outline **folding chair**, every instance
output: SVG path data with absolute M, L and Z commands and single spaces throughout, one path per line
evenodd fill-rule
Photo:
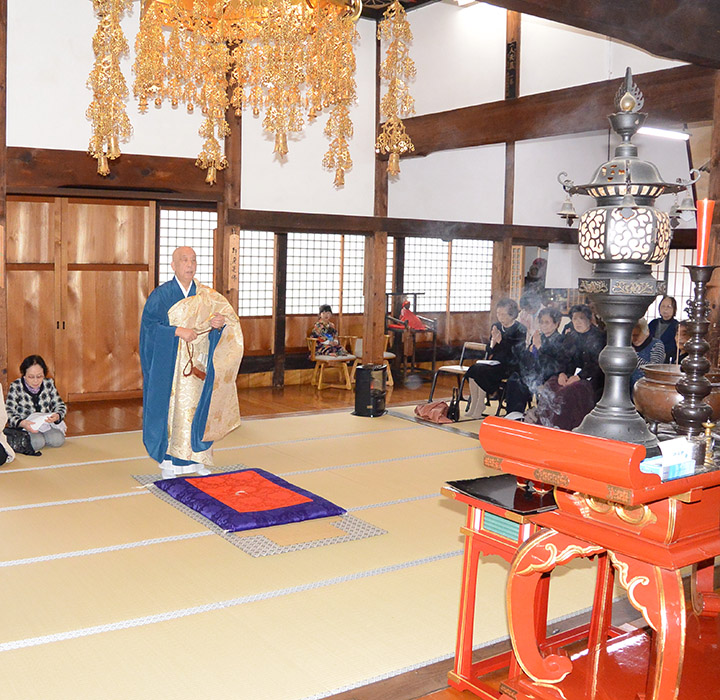
M 462 395 L 462 389 L 464 386 L 464 381 L 465 375 L 471 365 L 463 365 L 468 351 L 485 354 L 487 347 L 486 343 L 474 342 L 467 341 L 463 344 L 459 364 L 453 365 L 447 365 L 439 367 L 434 373 L 428 402 L 432 401 L 438 377 L 441 373 L 456 375 L 456 378 L 461 400 L 465 400 Z

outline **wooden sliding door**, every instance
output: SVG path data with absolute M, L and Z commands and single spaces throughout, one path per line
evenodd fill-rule
M 32 298 L 36 287 L 42 285 L 43 295 L 49 294 L 49 307 L 40 312 L 37 302 L 24 302 L 28 312 L 39 314 L 38 334 L 16 315 L 11 300 L 9 307 L 9 358 L 11 379 L 18 375 L 13 369 L 30 352 L 41 352 L 51 366 L 61 393 L 70 401 L 139 396 L 142 389 L 138 339 L 141 312 L 154 280 L 155 205 L 148 202 L 57 198 L 53 200 L 12 199 L 8 203 L 8 240 L 18 240 L 18 260 L 8 251 L 8 293 L 11 298 Z M 28 218 L 38 225 L 23 225 Z

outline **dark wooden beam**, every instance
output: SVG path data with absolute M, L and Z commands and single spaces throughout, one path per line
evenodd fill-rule
M 579 2 L 575 0 L 486 0 L 491 4 L 519 12 L 547 19 L 624 41 L 659 56 L 720 69 L 720 4 L 715 0 L 594 0 L 590 2 Z
M 111 163 L 111 174 L 104 178 L 97 175 L 95 162 L 86 152 L 62 150 L 12 147 L 7 149 L 7 181 L 9 194 L 29 194 L 63 196 L 98 196 L 166 200 L 219 201 L 223 199 L 225 171 L 219 171 L 216 185 L 211 186 L 205 183 L 203 171 L 195 166 L 194 159 L 125 154 Z
M 273 324 L 273 370 L 272 387 L 279 388 L 284 386 L 286 359 L 286 309 L 287 287 L 287 258 L 288 242 L 286 233 L 277 233 L 275 237 L 274 305 Z
M 228 211 L 228 219 L 231 224 L 249 230 L 269 230 L 278 232 L 347 233 L 370 235 L 377 231 L 383 231 L 390 235 L 408 237 L 431 237 L 449 240 L 459 238 L 502 240 L 510 235 L 516 244 L 529 244 L 542 245 L 549 242 L 571 242 L 577 239 L 577 232 L 570 228 L 512 225 L 428 220 L 299 213 L 241 209 Z
M 615 79 L 508 100 L 505 100 L 410 118 L 403 121 L 416 149 L 411 157 L 424 156 L 438 151 L 608 129 L 607 115 L 614 111 L 614 99 L 621 80 Z M 645 97 L 645 110 L 649 113 L 647 126 L 681 126 L 686 123 L 709 121 L 713 116 L 713 85 L 715 70 L 695 66 L 682 66 L 676 68 L 643 74 L 637 77 L 637 82 Z

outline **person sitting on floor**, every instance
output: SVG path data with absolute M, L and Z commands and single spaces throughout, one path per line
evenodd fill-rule
M 313 327 L 311 333 L 311 337 L 317 339 L 316 348 L 315 352 L 319 355 L 330 355 L 337 356 L 349 354 L 345 348 L 340 344 L 337 337 L 338 333 L 336 327 L 331 321 L 332 311 L 330 305 L 324 304 L 319 307 L 319 318 Z
M 56 388 L 52 378 L 47 377 L 48 368 L 43 358 L 38 355 L 30 355 L 23 360 L 20 366 L 21 377 L 11 383 L 5 403 L 9 427 L 24 430 L 29 434 L 32 449 L 36 452 L 45 447 L 59 447 L 65 442 L 65 425 L 63 421 L 67 409 Z M 36 420 L 32 414 L 42 414 Z
M 527 330 L 517 319 L 519 312 L 518 304 L 511 298 L 503 298 L 498 303 L 496 309 L 497 322 L 491 327 L 490 340 L 487 353 L 487 361 L 480 361 L 469 368 L 466 374 L 471 396 L 471 401 L 467 411 L 467 417 L 478 418 L 483 414 L 486 395 L 492 396 L 497 393 L 503 380 L 519 373 L 525 348 Z M 523 387 L 520 379 L 515 387 L 516 383 L 509 384 L 505 395 L 507 412 L 522 412 L 525 408 L 526 394 L 521 390 L 517 391 L 513 389 Z
M 576 305 L 570 308 L 570 315 L 572 326 L 563 336 L 560 357 L 560 364 L 562 371 L 546 380 L 537 392 L 538 400 L 536 408 L 527 414 L 525 420 L 532 423 L 569 430 L 575 429 L 592 409 L 602 395 L 604 375 L 599 365 L 599 355 L 605 344 L 605 334 L 592 324 L 592 310 L 586 305 Z
M 674 363 L 678 353 L 676 341 L 675 340 L 679 323 L 675 317 L 677 312 L 677 303 L 674 297 L 668 296 L 664 296 L 661 301 L 658 308 L 660 316 L 649 322 L 648 326 L 650 335 L 654 338 L 661 340 L 665 348 L 666 354 L 663 362 L 670 363 Z
M 635 384 L 644 374 L 643 366 L 647 364 L 664 364 L 666 355 L 666 347 L 660 339 L 651 336 L 646 318 L 639 319 L 632 332 L 632 345 L 638 356 L 638 363 L 637 367 L 633 372 L 630 379 L 631 393 Z

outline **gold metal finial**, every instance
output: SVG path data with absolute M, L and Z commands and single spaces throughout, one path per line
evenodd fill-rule
M 642 109 L 644 102 L 644 98 L 642 93 L 634 82 L 632 74 L 631 68 L 627 66 L 625 78 L 616 95 L 616 105 L 619 110 L 623 112 L 637 112 Z

